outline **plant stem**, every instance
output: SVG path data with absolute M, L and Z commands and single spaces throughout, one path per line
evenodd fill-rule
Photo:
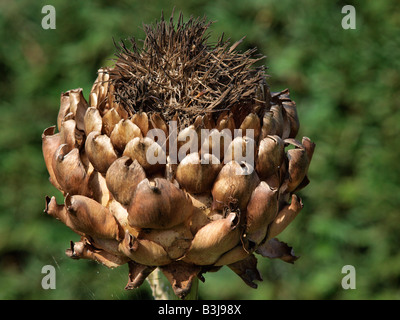
M 177 300 L 179 299 L 175 294 L 169 282 L 160 269 L 156 268 L 147 278 L 147 280 L 151 288 L 153 296 L 155 300 Z M 190 292 L 186 296 L 184 300 L 198 300 L 198 278 L 194 278 L 192 284 Z
M 190 292 L 187 295 L 184 300 L 198 300 L 198 292 L 199 280 L 196 276 L 193 280 Z
M 147 277 L 147 281 L 149 282 L 152 292 L 153 296 L 155 300 L 176 300 L 178 299 L 174 293 L 172 288 L 169 282 L 158 267 Z

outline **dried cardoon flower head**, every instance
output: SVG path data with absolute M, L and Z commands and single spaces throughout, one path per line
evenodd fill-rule
M 135 39 L 130 39 L 130 48 L 119 42 L 114 67 L 100 69 L 87 103 L 80 88 L 62 93 L 57 125 L 45 129 L 42 136 L 44 159 L 53 185 L 64 194 L 64 204 L 57 204 L 54 197 L 46 197 L 45 212 L 61 221 L 82 237 L 79 242 L 72 242 L 65 254 L 75 259 L 91 259 L 111 268 L 129 264 L 129 280 L 126 288 L 138 288 L 155 268 L 160 268 L 171 283 L 176 294 L 183 299 L 190 290 L 192 281 L 197 277 L 204 281 L 203 273 L 217 270 L 226 264 L 250 286 L 256 288 L 255 280 L 262 280 L 257 267 L 256 254 L 293 263 L 297 258 L 290 247 L 276 238 L 298 214 L 304 205 L 296 192 L 308 184 L 307 172 L 315 146 L 307 137 L 297 140 L 299 121 L 295 103 L 290 99 L 288 90 L 270 93 L 264 68 L 253 65 L 263 57 L 255 57 L 255 50 L 237 52 L 239 41 L 232 45 L 221 37 L 215 45 L 207 44 L 209 23 L 204 19 L 190 19 L 184 24 L 181 14 L 176 25 L 163 19 L 153 26 L 144 26 L 146 37 L 142 48 L 138 48 Z

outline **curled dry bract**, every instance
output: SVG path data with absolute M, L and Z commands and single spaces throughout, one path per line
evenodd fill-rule
M 130 225 L 138 228 L 167 229 L 184 222 L 191 216 L 194 207 L 189 197 L 184 191 L 168 180 L 161 178 L 155 178 L 153 182 L 148 179 L 142 180 L 138 185 L 133 198 L 128 208 L 128 220 Z
M 108 169 L 106 175 L 106 180 L 107 186 L 114 198 L 120 203 L 124 205 L 129 205 L 131 201 L 139 183 L 147 177 L 144 170 L 136 160 L 132 161 L 129 157 L 123 156 L 114 161 Z
M 226 218 L 211 222 L 200 229 L 196 234 L 189 250 L 185 257 L 185 261 L 199 265 L 212 265 L 226 252 L 230 250 L 238 244 L 240 240 L 240 229 L 238 228 L 239 218 L 238 214 L 235 212 L 230 212 Z
M 222 165 L 218 159 L 214 155 L 206 153 L 200 160 L 200 156 L 198 152 L 195 152 L 188 155 L 181 161 L 177 167 L 176 178 L 180 185 L 189 192 L 194 193 L 203 193 L 209 190 L 214 182 L 215 178 L 218 174 L 222 167 Z
M 222 210 L 227 206 L 233 204 L 238 207 L 241 211 L 245 211 L 247 205 L 253 191 L 259 183 L 260 181 L 256 172 L 251 166 L 243 162 L 240 164 L 235 161 L 231 161 L 224 166 L 219 173 L 212 189 L 213 203 L 212 205 L 214 209 Z

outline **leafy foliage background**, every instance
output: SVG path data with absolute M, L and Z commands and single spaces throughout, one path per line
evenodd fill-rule
M 45 128 L 55 124 L 61 92 L 82 86 L 86 99 L 99 67 L 111 64 L 114 50 L 112 39 L 125 39 L 133 35 L 139 39 L 143 36 L 142 23 L 152 23 L 161 17 L 161 9 L 168 18 L 175 6 L 175 13 L 183 11 L 184 17 L 205 15 L 216 22 L 211 29 L 214 41 L 223 31 L 234 42 L 246 35 L 242 50 L 255 46 L 265 55 L 272 91 L 288 88 L 297 104 L 301 123 L 299 137 L 309 136 L 317 145 L 309 173 L 311 184 L 300 192 L 305 206 L 297 219 L 278 237 L 293 247 L 300 258 L 294 265 L 259 257 L 259 267 L 264 279 L 257 290 L 248 287 L 225 266 L 220 272 L 205 274 L 206 282 L 200 285 L 200 299 L 400 299 L 400 255 L 399 251 L 400 209 L 400 114 L 399 110 L 400 80 L 400 3 L 396 0 L 372 1 L 205 0 L 165 1 L 158 0 L 109 2 L 105 1 L 37 1 L 21 0 L 0 2 L 0 247 L 0 299 L 151 299 L 148 285 L 133 291 L 124 291 L 128 270 L 125 266 L 111 270 L 90 261 L 68 259 L 64 253 L 71 240 L 77 241 L 79 237 L 63 225 L 43 213 L 45 195 L 54 195 L 61 199 L 58 191 L 50 185 L 41 152 L 41 134 Z M 343 30 L 341 8 L 347 4 L 355 5 L 357 15 L 357 30 Z M 41 269 L 46 264 L 54 265 L 57 273 L 56 290 L 43 290 Z M 56 30 L 42 30 L 42 6 L 50 4 L 56 8 Z M 356 269 L 356 290 L 344 290 L 341 286 L 343 265 L 353 265 Z

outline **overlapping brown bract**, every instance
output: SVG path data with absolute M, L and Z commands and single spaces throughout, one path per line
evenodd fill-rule
M 46 197 L 45 212 L 59 220 L 81 236 L 80 242 L 72 242 L 65 254 L 75 259 L 91 259 L 111 268 L 129 264 L 129 279 L 126 289 L 138 288 L 155 268 L 160 268 L 170 282 L 176 294 L 182 298 L 186 296 L 195 277 L 204 280 L 203 274 L 226 265 L 241 277 L 253 289 L 262 278 L 257 268 L 256 254 L 293 263 L 297 258 L 290 247 L 276 238 L 298 214 L 304 205 L 296 192 L 309 183 L 307 172 L 316 145 L 306 136 L 300 141 L 296 140 L 299 124 L 296 105 L 290 98 L 288 90 L 271 94 L 260 69 L 250 70 L 252 51 L 242 54 L 236 53 L 236 44 L 229 49 L 227 43 L 221 41 L 211 48 L 206 45 L 204 36 L 208 26 L 203 20 L 190 20 L 185 25 L 180 17 L 177 28 L 162 21 L 153 28 L 146 27 L 145 49 L 140 51 L 136 47 L 131 51 L 122 45 L 115 68 L 100 69 L 87 103 L 80 88 L 61 94 L 61 103 L 57 121 L 58 133 L 55 126 L 45 129 L 42 135 L 44 159 L 53 185 L 64 194 L 64 204 L 57 204 L 55 198 Z M 150 129 L 159 128 L 169 135 L 166 118 L 176 114 L 187 123 L 178 129 L 177 136 L 186 137 L 189 129 L 210 129 L 210 136 L 197 144 L 207 152 L 191 152 L 179 163 L 150 164 L 145 156 L 148 148 L 162 152 L 169 152 L 147 135 Z M 249 139 L 245 134 L 232 140 L 229 145 L 221 144 L 222 151 L 212 147 L 216 140 L 224 142 L 223 136 L 237 128 L 254 130 L 254 168 L 248 163 L 236 161 L 234 149 L 247 146 Z M 208 164 L 201 164 L 204 158 L 218 160 Z M 237 174 L 238 170 L 247 171 L 251 174 Z M 187 81 L 188 71 L 191 77 L 191 87 Z M 191 109 L 181 109 L 190 105 Z

